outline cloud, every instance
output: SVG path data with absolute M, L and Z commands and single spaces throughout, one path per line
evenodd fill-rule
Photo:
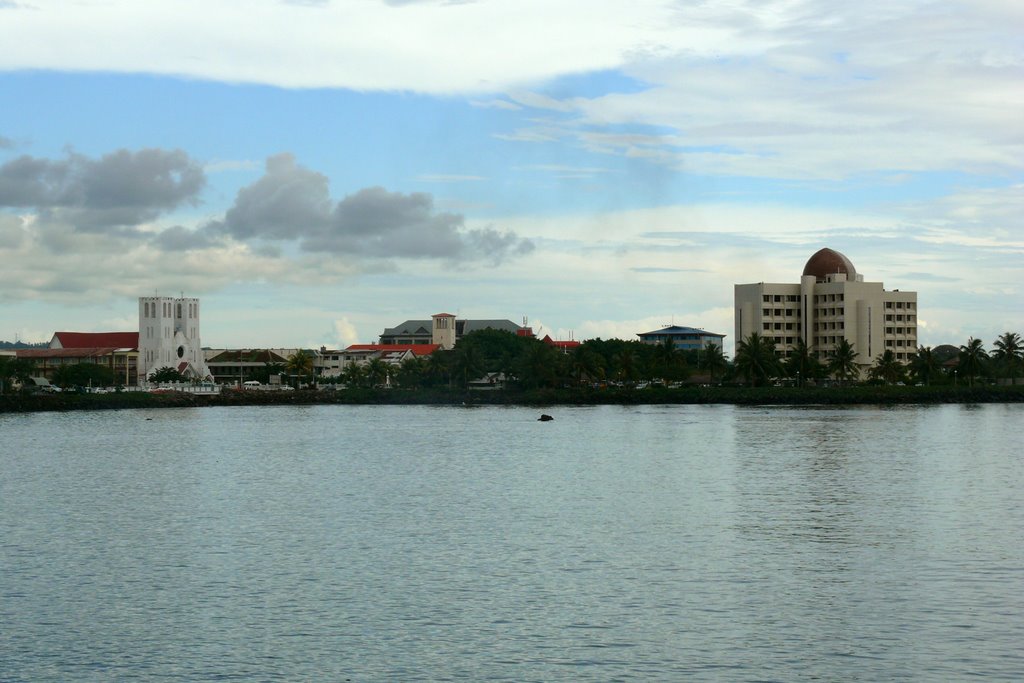
M 432 195 L 425 193 L 402 194 L 379 187 L 365 188 L 332 204 L 327 177 L 297 164 L 291 154 L 281 154 L 268 159 L 264 176 L 240 190 L 234 204 L 226 213 L 223 221 L 214 221 L 208 230 L 224 233 L 240 240 L 259 239 L 297 242 L 304 251 L 379 258 L 392 258 L 502 261 L 505 257 L 528 253 L 533 245 L 510 232 L 489 228 L 466 230 L 462 214 L 435 211 Z
M 218 244 L 208 233 L 187 229 L 182 226 L 173 226 L 160 232 L 153 240 L 154 245 L 165 251 L 184 251 L 209 248 Z
M 0 207 L 35 209 L 46 222 L 64 223 L 85 231 L 100 231 L 140 225 L 182 205 L 197 203 L 199 193 L 205 185 L 205 176 L 199 163 L 180 150 L 145 149 L 134 152 L 122 149 L 95 160 L 73 152 L 60 160 L 40 159 L 25 155 L 0 165 Z
M 0 135 L 0 149 L 12 149 L 14 146 L 14 141 L 4 136 Z
M 23 219 L 17 216 L 0 213 L 0 248 L 13 249 L 21 245 L 25 237 L 23 225 Z
M 358 332 L 354 324 L 346 317 L 334 320 L 333 324 L 334 332 L 334 337 L 337 341 L 339 348 L 346 348 L 351 345 L 359 343 L 359 337 Z

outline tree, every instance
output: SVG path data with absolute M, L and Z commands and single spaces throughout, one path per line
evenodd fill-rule
M 391 374 L 391 367 L 380 358 L 378 357 L 370 360 L 365 367 L 366 375 L 369 381 L 370 387 L 378 387 L 387 385 Z
M 916 380 L 926 385 L 930 385 L 931 379 L 939 373 L 940 365 L 931 347 L 920 346 L 917 351 L 910 359 L 910 370 Z
M 571 359 L 571 374 L 577 384 L 603 379 L 605 375 L 605 362 L 603 356 L 582 344 L 574 350 Z
M 770 378 L 779 374 L 782 369 L 774 343 L 771 338 L 763 337 L 755 332 L 739 343 L 736 350 L 734 364 L 738 373 L 744 377 L 745 381 L 753 386 L 759 386 L 767 383 Z
M 533 340 L 520 357 L 516 365 L 516 373 L 521 384 L 528 388 L 535 388 L 547 386 L 554 386 L 559 376 L 559 366 L 562 356 L 555 348 L 538 340 Z
M 165 366 L 151 372 L 148 376 L 148 381 L 152 383 L 182 382 L 186 379 L 176 368 Z
M 427 364 L 427 379 L 431 385 L 450 385 L 451 375 L 451 369 L 452 351 L 438 350 L 430 354 Z
M 974 381 L 982 372 L 984 368 L 985 362 L 988 358 L 988 353 L 984 350 L 982 340 L 971 337 L 966 345 L 961 345 L 958 357 L 958 370 L 962 375 L 967 377 L 969 386 L 973 386 Z
M 904 380 L 906 375 L 906 369 L 903 364 L 898 361 L 895 354 L 892 350 L 887 349 L 877 357 L 875 363 L 869 372 L 872 379 L 880 380 L 886 384 L 895 384 Z
M 854 349 L 847 339 L 843 338 L 837 344 L 835 349 L 828 354 L 828 371 L 840 381 L 844 383 L 852 379 L 859 377 L 859 368 L 855 361 L 859 355 Z
M 795 378 L 798 386 L 804 386 L 809 379 L 813 379 L 821 376 L 822 372 L 821 364 L 814 356 L 802 337 L 798 337 L 785 363 L 785 368 L 789 376 Z
M 464 387 L 468 385 L 469 381 L 475 379 L 485 372 L 484 360 L 476 343 L 464 344 L 460 342 L 454 350 L 452 361 L 452 375 L 457 378 L 459 386 Z
M 365 385 L 368 378 L 368 372 L 365 364 L 354 362 L 348 362 L 341 373 L 342 381 L 349 387 L 357 388 Z
M 13 374 L 13 368 L 12 363 L 14 357 L 6 355 L 0 355 L 0 395 L 5 394 L 8 385 Z
M 728 362 L 720 346 L 709 341 L 703 349 L 699 357 L 698 364 L 700 368 L 708 371 L 712 383 L 714 383 L 716 372 L 724 373 L 728 365 Z
M 613 364 L 615 377 L 621 381 L 628 382 L 635 381 L 639 375 L 637 369 L 636 355 L 632 349 L 628 348 L 623 348 L 613 359 Z
M 674 342 L 670 337 L 666 337 L 663 341 L 655 347 L 654 358 L 650 368 L 661 374 L 661 378 L 668 380 L 675 379 L 678 373 L 677 370 L 681 361 L 681 357 L 677 350 Z
M 108 366 L 91 363 L 77 363 L 75 364 L 67 364 L 59 366 L 55 369 L 51 378 L 51 383 L 64 388 L 75 386 L 110 386 L 115 382 L 114 373 Z
M 403 388 L 413 388 L 422 386 L 427 372 L 427 359 L 415 355 L 404 360 L 398 368 L 395 377 L 399 386 Z
M 1009 378 L 1012 382 L 1018 375 L 1024 362 L 1024 344 L 1017 333 L 1005 332 L 994 343 L 995 349 L 990 356 L 998 363 L 1002 371 L 1003 376 Z
M 308 375 L 312 378 L 311 382 L 315 385 L 314 362 L 312 355 L 305 351 L 300 349 L 290 356 L 287 360 L 286 367 L 289 373 L 297 376 L 297 383 L 300 382 L 303 376 Z

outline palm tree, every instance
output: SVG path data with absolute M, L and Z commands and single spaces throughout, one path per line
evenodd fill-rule
M 881 354 L 877 358 L 874 365 L 869 372 L 873 379 L 878 379 L 887 384 L 895 384 L 904 380 L 906 371 L 904 365 L 898 361 L 894 352 L 888 349 Z
M 654 366 L 660 369 L 662 378 L 667 379 L 673 378 L 675 369 L 679 361 L 679 355 L 674 342 L 670 337 L 666 337 L 661 344 L 658 344 L 655 354 L 656 361 Z
M 571 363 L 571 371 L 573 378 L 577 384 L 582 384 L 585 382 L 600 379 L 604 377 L 604 358 L 599 354 L 584 346 L 580 346 L 573 352 Z
M 767 383 L 770 378 L 779 374 L 781 366 L 774 343 L 770 338 L 764 337 L 755 332 L 737 346 L 734 363 L 737 370 L 751 385 L 756 386 Z
M 859 355 L 854 349 L 847 339 L 843 338 L 837 344 L 835 349 L 828 354 L 828 369 L 841 383 L 859 377 L 859 368 L 856 363 L 856 359 Z
M 451 351 L 437 350 L 430 355 L 427 364 L 427 375 L 430 379 L 431 384 L 450 384 L 451 368 Z
M 786 362 L 786 368 L 788 375 L 797 379 L 797 386 L 804 386 L 808 379 L 817 377 L 821 371 L 820 363 L 813 355 L 802 337 L 797 337 L 797 340 Z
M 453 363 L 453 373 L 458 379 L 459 384 L 463 387 L 467 386 L 469 381 L 475 379 L 485 370 L 484 363 L 477 346 L 470 344 L 461 344 L 454 350 Z
M 926 385 L 930 385 L 930 379 L 939 372 L 939 364 L 932 351 L 932 347 L 927 347 L 921 346 L 910 360 L 910 367 L 915 379 L 922 382 Z
M 315 385 L 314 364 L 313 357 L 305 351 L 300 349 L 290 356 L 287 360 L 286 366 L 289 372 L 297 376 L 297 384 L 304 375 L 312 375 L 314 387 Z
M 998 361 L 1002 368 L 1006 377 L 1010 379 L 1012 384 L 1024 360 L 1024 344 L 1017 333 L 1006 332 L 994 342 L 995 349 L 991 355 L 993 359 Z
M 958 357 L 958 370 L 968 378 L 969 386 L 973 386 L 974 379 L 982 372 L 985 362 L 988 358 L 988 353 L 984 350 L 982 340 L 971 337 L 966 345 L 961 345 Z
M 416 356 L 408 358 L 401 363 L 396 374 L 396 378 L 400 387 L 405 388 L 412 388 L 421 386 L 426 375 L 427 371 L 427 359 Z
M 629 382 L 635 380 L 637 376 L 636 360 L 634 352 L 628 348 L 623 348 L 613 359 L 616 377 L 621 381 Z
M 370 360 L 365 369 L 366 376 L 371 387 L 379 387 L 387 384 L 388 379 L 391 375 L 391 367 L 380 358 L 378 357 Z
M 711 382 L 714 383 L 716 371 L 723 371 L 728 367 L 728 362 L 720 346 L 714 343 L 708 342 L 703 349 L 699 362 L 702 369 L 706 369 L 709 374 Z
M 367 368 L 364 364 L 357 362 L 348 362 L 341 372 L 342 381 L 349 387 L 357 388 L 363 386 L 368 376 Z

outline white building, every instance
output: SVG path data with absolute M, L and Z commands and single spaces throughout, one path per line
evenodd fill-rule
M 856 360 L 863 373 L 886 350 L 892 350 L 900 362 L 906 363 L 917 350 L 917 292 L 886 291 L 881 282 L 866 282 L 846 256 L 826 247 L 815 253 L 806 263 L 800 282 L 792 284 L 770 283 L 736 284 L 734 288 L 736 343 L 743 341 L 753 333 L 772 339 L 781 355 L 786 355 L 801 337 L 816 357 L 823 362 L 841 340 L 846 339 L 857 354 Z
M 206 380 L 212 378 L 204 358 L 200 340 L 200 304 L 197 298 L 154 297 L 139 297 L 138 379 L 142 383 L 153 371 L 166 367 L 174 368 L 187 378 Z

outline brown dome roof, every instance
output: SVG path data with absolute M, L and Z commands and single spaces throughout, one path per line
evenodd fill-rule
M 819 281 L 825 280 L 827 275 L 838 273 L 845 273 L 848 280 L 854 280 L 856 276 L 856 271 L 851 261 L 843 254 L 829 248 L 822 248 L 813 255 L 807 262 L 803 271 L 803 276 L 813 275 Z

